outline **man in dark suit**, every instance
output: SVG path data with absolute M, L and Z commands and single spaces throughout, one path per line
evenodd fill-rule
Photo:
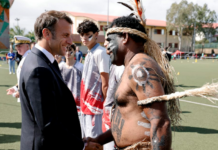
M 53 55 L 65 55 L 67 46 L 72 45 L 71 33 L 72 25 L 72 21 L 65 13 L 57 11 L 49 11 L 40 15 L 37 19 L 34 26 L 35 35 L 38 41 L 26 59 L 23 65 L 20 77 L 20 93 L 22 113 L 22 122 L 21 145 L 21 150 L 78 150 L 101 149 L 100 145 L 96 143 L 90 143 L 84 144 L 81 138 L 81 130 L 79 121 L 75 102 L 72 94 L 66 85 L 63 80 L 57 63 Z

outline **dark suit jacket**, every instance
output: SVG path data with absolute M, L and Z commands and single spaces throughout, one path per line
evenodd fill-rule
M 84 145 L 81 138 L 81 129 L 79 121 L 75 102 L 72 94 L 64 82 L 59 71 L 48 59 L 41 51 L 34 47 L 31 52 L 26 59 L 22 67 L 19 86 L 20 86 L 20 93 L 22 113 L 22 117 L 21 150 L 82 150 Z

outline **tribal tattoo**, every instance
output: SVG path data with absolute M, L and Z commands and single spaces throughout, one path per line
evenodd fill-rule
M 156 125 L 153 129 L 152 143 L 153 149 L 154 150 L 161 150 L 170 149 L 171 145 L 171 131 L 170 127 L 168 127 L 165 135 L 163 135 L 159 138 L 158 139 L 157 132 L 157 127 Z
M 115 133 L 117 136 L 117 141 L 119 144 L 121 137 L 123 128 L 125 121 L 126 120 L 122 119 L 122 116 L 119 109 L 117 108 L 116 108 L 113 116 L 112 123 L 112 131 L 113 135 Z
M 132 71 L 132 75 L 129 75 L 129 80 L 134 79 L 134 81 L 137 83 L 136 88 L 137 92 L 139 88 L 139 86 L 142 86 L 144 94 L 145 92 L 146 94 L 146 85 L 149 85 L 153 90 L 154 88 L 154 87 L 152 83 L 151 82 L 151 81 L 155 81 L 160 82 L 160 80 L 157 74 L 151 73 L 151 72 L 155 71 L 151 68 L 147 68 L 143 66 L 146 64 L 146 61 L 144 61 L 139 64 L 140 65 L 135 65 L 131 64 Z M 149 59 L 145 58 L 143 59 L 147 60 L 152 61 Z
M 150 107 L 147 113 L 150 117 L 149 121 L 151 121 L 155 119 L 161 119 L 161 117 L 159 116 L 154 115 L 154 112 L 155 110 L 151 108 Z

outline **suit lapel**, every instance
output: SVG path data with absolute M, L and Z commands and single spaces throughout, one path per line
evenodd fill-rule
M 31 51 L 38 56 L 44 60 L 50 67 L 61 80 L 65 83 L 63 80 L 62 75 L 61 77 L 60 70 L 59 72 L 56 68 L 50 61 L 46 56 L 44 53 L 37 49 L 38 48 L 33 47 L 33 49 Z

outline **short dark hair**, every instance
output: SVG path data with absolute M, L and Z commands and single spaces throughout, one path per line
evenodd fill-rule
M 113 21 L 110 25 L 108 29 L 114 27 L 114 26 L 117 27 L 126 27 L 128 28 L 135 29 L 144 33 L 147 34 L 145 28 L 140 22 L 141 21 L 133 17 L 129 16 L 124 16 L 113 20 Z M 145 43 L 147 40 L 135 34 L 132 34 L 128 33 L 131 38 L 136 42 L 140 42 Z M 122 33 L 114 33 L 119 35 L 121 36 L 124 34 Z
M 76 45 L 74 43 L 67 47 L 68 50 L 72 50 L 72 48 L 75 52 L 76 48 Z
M 91 31 L 94 33 L 99 32 L 99 30 L 97 26 L 94 22 L 87 19 L 86 19 L 81 23 L 80 23 L 77 29 L 77 31 L 80 35 L 84 35 L 82 34 L 87 33 Z
M 68 23 L 73 24 L 73 22 L 70 17 L 68 17 L 64 12 L 52 10 L 50 11 L 48 11 L 43 13 L 37 18 L 34 26 L 34 30 L 36 38 L 37 41 L 42 39 L 43 35 L 42 36 L 42 31 L 45 27 L 46 28 L 52 33 L 53 38 L 55 38 L 55 25 L 57 22 L 57 21 L 61 19 L 65 19 Z
M 73 44 L 71 44 L 71 48 L 75 51 L 76 50 L 76 46 L 73 42 Z
M 165 47 L 165 50 L 169 49 L 167 48 L 169 47 Z

